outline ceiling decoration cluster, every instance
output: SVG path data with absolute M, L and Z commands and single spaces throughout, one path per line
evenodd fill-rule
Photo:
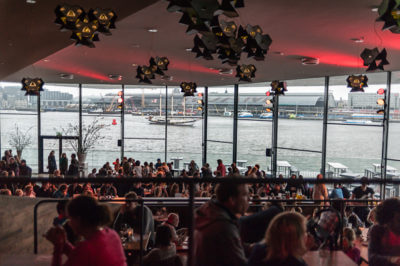
M 367 83 L 368 79 L 366 75 L 351 75 L 346 79 L 347 83 L 347 87 L 351 88 L 351 91 L 349 92 L 364 92 L 364 87 L 368 87 Z
M 164 71 L 168 70 L 169 61 L 167 57 L 156 57 L 155 60 L 152 56 L 149 61 L 150 66 L 139 66 L 138 65 L 136 78 L 138 78 L 140 83 L 141 82 L 149 84 L 151 84 L 152 83 L 150 79 L 155 79 L 155 74 L 159 75 L 164 76 Z
M 71 38 L 75 40 L 77 45 L 84 45 L 93 48 L 95 47 L 93 41 L 99 41 L 98 32 L 100 32 L 106 35 L 111 35 L 110 29 L 114 29 L 117 16 L 111 9 L 103 9 L 99 8 L 91 9 L 87 13 L 80 6 L 63 4 L 64 5 L 58 5 L 55 10 L 56 18 L 55 23 L 61 25 L 60 31 L 71 30 L 72 32 Z
M 182 82 L 180 85 L 181 90 L 184 94 L 183 96 L 185 97 L 190 96 L 194 96 L 194 95 L 197 91 L 197 84 L 194 82 Z
M 393 33 L 399 34 L 400 32 L 400 1 L 396 0 L 383 0 L 378 9 L 378 12 L 379 16 L 376 21 L 383 21 L 384 23 L 382 30 L 386 30 L 388 29 Z
M 379 48 L 369 49 L 365 48 L 367 49 L 364 49 L 360 56 L 363 60 L 364 64 L 364 66 L 368 66 L 367 70 L 365 71 L 369 71 L 378 70 L 376 69 L 384 70 L 383 66 L 390 64 L 387 60 L 387 54 L 386 49 L 383 49 L 380 53 L 378 49 Z
M 213 60 L 216 53 L 222 63 L 227 63 L 232 66 L 236 66 L 241 58 L 241 52 L 247 53 L 247 57 L 251 57 L 258 61 L 264 60 L 268 50 L 272 42 L 272 40 L 268 34 L 264 34 L 260 26 L 247 25 L 246 27 L 240 26 L 238 27 L 234 21 L 228 21 L 220 19 L 219 15 L 224 15 L 229 18 L 239 17 L 236 8 L 244 7 L 244 1 L 239 1 L 223 0 L 220 2 L 216 0 L 167 0 L 170 2 L 167 8 L 168 12 L 181 12 L 182 16 L 179 22 L 188 26 L 187 31 L 188 34 L 196 34 L 194 38 L 194 46 L 191 51 L 196 53 L 196 57 L 202 57 L 207 60 Z M 240 80 L 244 79 L 239 76 Z M 250 81 L 248 77 L 246 81 Z
M 256 67 L 252 64 L 248 65 L 242 64 L 244 65 L 237 66 L 236 71 L 237 72 L 236 77 L 239 77 L 239 81 L 244 81 L 251 82 L 251 78 L 255 77 Z
M 40 78 L 33 78 L 35 79 L 29 78 L 23 78 L 21 82 L 22 82 L 22 91 L 26 91 L 25 95 L 29 95 L 38 96 L 41 90 L 42 92 L 44 83 L 42 79 Z
M 277 80 L 275 80 L 270 83 L 271 88 L 271 92 L 272 91 L 274 95 L 284 95 L 284 92 L 287 91 L 287 86 L 286 82 L 281 81 Z

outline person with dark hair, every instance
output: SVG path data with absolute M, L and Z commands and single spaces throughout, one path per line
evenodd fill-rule
M 77 159 L 75 154 L 71 154 L 71 160 L 70 165 L 68 169 L 67 175 L 70 176 L 77 176 L 79 172 L 79 163 Z
M 68 194 L 68 186 L 65 184 L 61 184 L 58 189 L 58 190 L 53 193 L 53 198 L 66 198 Z
M 60 170 L 61 174 L 65 176 L 67 174 L 68 166 L 68 159 L 66 153 L 62 153 L 61 157 L 59 161 L 60 166 Z
M 125 257 L 121 241 L 117 233 L 113 230 L 107 227 L 111 220 L 110 211 L 106 205 L 100 205 L 95 198 L 85 196 L 79 196 L 70 201 L 67 206 L 67 215 L 69 220 L 69 224 L 75 234 L 85 239 L 74 246 L 67 241 L 65 231 L 60 227 L 54 227 L 49 230 L 45 236 L 54 246 L 54 250 L 52 262 L 52 266 L 57 266 L 62 264 L 62 253 L 66 254 L 68 258 L 64 265 L 102 265 L 106 266 L 111 265 L 122 266 L 126 265 Z
M 195 230 L 194 235 L 196 260 L 195 265 L 246 265 L 247 261 L 245 255 L 244 249 L 241 243 L 237 222 L 237 215 L 243 215 L 248 208 L 249 194 L 247 185 L 234 183 L 220 183 L 216 188 L 216 200 L 212 200 L 206 203 L 195 211 Z
M 124 224 L 128 224 L 128 226 L 132 228 L 135 233 L 140 233 L 140 220 L 142 216 L 141 213 L 141 208 L 136 201 L 126 201 L 120 208 L 113 223 L 113 227 L 116 231 L 120 231 Z M 143 210 L 144 215 L 143 218 L 143 231 L 142 229 L 143 234 L 150 234 L 149 246 L 154 246 L 154 220 L 153 215 L 151 211 L 148 207 L 144 205 Z M 139 198 L 135 192 L 130 192 L 125 195 L 126 200 L 136 200 Z
M 391 198 L 384 201 L 379 205 L 377 206 L 376 213 L 376 219 L 378 224 L 373 226 L 370 233 L 370 240 L 368 248 L 369 265 L 374 266 L 389 266 L 400 265 L 400 199 L 396 198 Z
M 21 163 L 19 167 L 19 177 L 30 178 L 31 178 L 32 174 L 32 170 L 28 165 L 27 167 L 26 160 L 22 159 L 24 160 L 21 160 Z
M 356 187 L 352 192 L 351 200 L 357 199 L 361 200 L 368 199 L 374 199 L 374 191 L 372 188 L 368 187 L 368 178 L 366 177 L 362 177 L 361 180 L 362 181 L 361 186 Z M 366 205 L 365 203 L 358 203 L 356 204 L 361 205 L 360 207 L 356 207 L 355 206 L 354 211 L 364 223 L 368 226 L 370 225 L 367 221 L 367 217 L 369 213 L 369 209 Z
M 150 251 L 143 259 L 144 265 L 156 265 L 161 262 L 167 259 L 174 257 L 176 254 L 176 247 L 172 240 L 172 234 L 170 228 L 167 226 L 159 226 L 156 231 L 155 248 Z
M 49 155 L 48 158 L 48 164 L 47 169 L 48 167 L 48 172 L 51 176 L 57 168 L 57 166 L 55 157 L 54 153 L 55 154 L 54 150 L 52 150 Z

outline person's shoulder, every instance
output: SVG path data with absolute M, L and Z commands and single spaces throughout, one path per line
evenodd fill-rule
M 370 229 L 369 233 L 371 238 L 371 240 L 381 239 L 387 232 L 387 231 L 386 227 L 379 225 L 373 225 Z

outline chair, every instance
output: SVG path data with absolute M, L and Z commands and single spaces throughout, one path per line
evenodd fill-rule
M 170 258 L 158 261 L 154 261 L 147 263 L 144 264 L 144 266 L 183 266 L 183 264 L 179 255 L 174 255 L 176 256 L 170 257 Z

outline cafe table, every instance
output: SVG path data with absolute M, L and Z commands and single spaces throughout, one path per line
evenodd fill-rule
M 333 251 L 325 250 L 323 251 L 310 251 L 306 253 L 303 257 L 304 261 L 310 266 L 357 266 L 357 264 L 352 260 L 342 251 Z

